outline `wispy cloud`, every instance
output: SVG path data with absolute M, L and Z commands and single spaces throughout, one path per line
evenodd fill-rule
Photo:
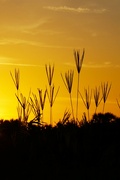
M 37 46 L 43 46 L 43 44 L 39 42 L 35 41 L 32 41 L 20 39 L 16 39 L 12 38 L 14 39 L 8 38 L 10 39 L 1 39 L 0 41 L 0 45 L 14 45 L 23 44 Z
M 110 62 L 104 62 L 100 64 L 94 62 L 90 62 L 86 64 L 83 64 L 83 67 L 88 68 L 112 68 L 117 66 L 115 65 Z
M 71 46 L 62 46 L 51 44 L 46 44 L 42 42 L 37 41 L 33 41 L 21 39 L 7 38 L 9 39 L 0 39 L 0 45 L 20 45 L 24 44 L 22 45 L 26 44 L 24 45 L 38 46 L 44 48 L 53 48 L 57 49 L 55 48 L 60 49 L 58 48 L 62 49 L 60 48 L 65 49 L 72 49 L 75 47 Z
M 90 62 L 85 64 L 84 62 L 83 66 L 85 68 L 120 68 L 120 65 L 116 64 L 111 64 L 113 63 L 106 61 L 108 62 L 104 62 L 100 64 L 94 62 Z M 71 67 L 75 67 L 74 61 L 73 63 L 69 62 L 64 62 L 64 65 L 67 66 Z
M 48 22 L 48 18 L 43 18 L 39 19 L 39 21 L 33 23 L 27 24 L 23 24 L 19 25 L 19 24 L 11 26 L 9 24 L 8 28 L 12 30 L 12 29 L 15 30 L 31 30 L 36 29 L 40 27 L 44 24 Z
M 108 10 L 104 8 L 100 9 L 92 9 L 85 7 L 87 8 L 82 7 L 74 8 L 75 7 L 61 6 L 57 7 L 53 6 L 45 6 L 44 8 L 49 10 L 56 11 L 64 11 L 69 12 L 84 13 L 104 13 Z
M 23 63 L 16 63 L 18 62 L 15 62 L 19 60 L 14 58 L 10 57 L 12 58 L 8 57 L 3 57 L 5 56 L 2 57 L 1 55 L 0 60 L 0 66 L 15 66 L 28 67 L 43 67 L 43 65 L 36 64 L 32 64 L 28 63 L 30 64 Z M 19 61 L 20 62 L 20 58 Z
M 36 65 L 38 64 L 34 65 L 36 64 L 31 64 L 17 63 L 6 63 L 2 62 L 4 63 L 0 63 L 0 65 L 7 66 L 15 66 L 28 67 L 44 67 L 41 65 Z
M 1 31 L 6 32 L 14 32 L 25 33 L 34 34 L 40 30 L 41 30 L 42 25 L 43 25 L 49 22 L 51 20 L 48 18 L 39 18 L 39 20 L 35 22 L 36 21 L 31 20 L 31 21 L 27 23 L 23 21 L 24 22 L 18 22 L 20 23 L 14 22 L 16 23 L 12 22 L 12 23 L 7 22 L 7 24 L 5 23 L 3 23 L 1 27 Z

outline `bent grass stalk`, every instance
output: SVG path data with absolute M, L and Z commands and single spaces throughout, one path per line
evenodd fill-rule
M 20 77 L 20 73 L 19 69 L 17 69 L 15 68 L 14 72 L 14 76 L 10 70 L 10 73 L 11 77 L 16 88 L 17 92 L 17 96 L 19 99 L 19 91 Z M 20 106 L 19 105 L 19 101 L 18 103 L 17 111 L 18 115 L 18 119 L 21 121 L 22 115 L 22 110 Z
M 37 120 L 38 125 L 40 125 L 41 116 L 40 109 L 40 103 L 36 95 L 33 93 L 33 100 L 30 96 L 31 104 L 30 102 L 32 109 L 33 113 L 35 116 L 36 117 L 32 120 Z
M 70 100 L 72 112 L 73 119 L 74 121 L 74 113 L 72 101 L 72 96 L 71 96 L 73 81 L 74 71 L 72 70 L 69 71 L 68 69 L 68 72 L 65 73 L 65 81 L 62 74 L 61 75 L 61 76 L 66 88 L 67 89 L 70 96 Z
M 103 112 L 104 114 L 105 104 L 111 89 L 111 85 L 113 84 L 108 85 L 110 84 L 108 82 L 104 83 L 106 82 L 102 83 L 101 84 L 102 93 L 103 99 Z
M 17 98 L 19 103 L 20 103 L 20 104 L 22 108 L 22 119 L 26 126 L 27 124 L 28 118 L 30 114 L 31 110 L 31 106 L 29 102 L 30 94 L 32 92 L 29 92 L 29 95 L 27 100 L 25 96 L 24 97 L 22 93 L 20 93 L 20 97 L 19 97 L 16 95 Z
M 79 93 L 79 84 L 80 74 L 83 62 L 84 59 L 85 49 L 83 49 L 82 55 L 80 59 L 80 53 L 77 49 L 77 51 L 74 50 L 74 55 L 76 67 L 78 73 L 78 77 L 77 88 L 77 98 L 76 111 L 76 119 L 78 119 L 78 101 L 79 95 L 78 97 Z
M 88 89 L 84 88 L 85 98 L 85 100 L 83 97 L 81 93 L 79 91 L 79 93 L 86 108 L 88 112 L 88 122 L 90 120 L 89 115 L 89 111 L 91 103 L 92 94 L 92 90 L 90 91 L 88 86 Z
M 50 93 L 50 95 L 47 89 L 47 93 L 50 105 L 50 124 L 53 125 L 52 118 L 52 108 L 58 93 L 60 87 L 58 87 L 58 89 L 54 97 L 54 88 L 55 90 L 54 84 L 52 87 L 51 85 Z

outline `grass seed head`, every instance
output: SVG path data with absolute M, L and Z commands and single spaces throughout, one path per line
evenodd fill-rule
M 52 83 L 54 72 L 54 64 L 52 67 L 49 63 L 48 67 L 46 64 L 45 66 L 47 77 L 49 85 L 50 87 L 52 84 Z
M 19 89 L 20 76 L 20 72 L 18 68 L 18 71 L 16 68 L 14 72 L 14 78 L 11 72 L 10 73 L 11 76 L 17 90 Z
M 66 88 L 67 88 L 68 92 L 71 93 L 72 89 L 73 82 L 74 72 L 75 71 L 71 70 L 65 73 L 65 78 L 64 80 L 62 73 L 61 76 L 62 78 Z
M 76 66 L 78 73 L 80 73 L 82 66 L 84 58 L 85 50 L 84 48 L 83 50 L 81 58 L 80 56 L 80 52 L 78 50 L 74 50 L 74 55 Z

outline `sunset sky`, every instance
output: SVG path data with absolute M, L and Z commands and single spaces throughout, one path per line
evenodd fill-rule
M 37 94 L 37 87 L 44 91 L 48 84 L 45 69 L 45 64 L 55 65 L 55 70 L 53 80 L 55 87 L 55 93 L 60 85 L 60 89 L 53 107 L 53 121 L 57 121 L 64 116 L 63 115 L 66 108 L 71 110 L 69 95 L 65 87 L 61 77 L 61 73 L 63 74 L 70 69 L 74 69 L 74 78 L 72 96 L 75 112 L 76 100 L 77 74 L 73 52 L 74 49 L 79 50 L 81 54 L 84 47 L 85 49 L 85 55 L 80 75 L 80 92 L 84 97 L 84 88 L 88 87 L 92 89 L 96 86 L 99 86 L 103 82 L 107 82 L 112 83 L 111 90 L 106 103 L 105 110 L 120 116 L 120 110 L 117 105 L 116 98 L 120 99 L 120 21 L 120 0 L 58 0 L 60 1 L 52 0 L 0 0 L 0 118 L 8 119 L 13 118 L 17 118 L 17 100 L 15 96 L 16 90 L 10 75 L 11 71 L 14 75 L 14 69 L 16 68 L 20 70 L 20 91 L 27 97 L 30 90 L 36 94 Z M 83 112 L 87 111 L 80 97 L 79 100 L 79 119 L 81 119 Z M 47 99 L 45 106 L 44 115 L 45 121 L 49 122 L 49 104 Z M 93 99 L 90 109 L 91 116 L 94 113 L 95 107 Z M 97 112 L 102 112 L 103 101 L 101 103 Z

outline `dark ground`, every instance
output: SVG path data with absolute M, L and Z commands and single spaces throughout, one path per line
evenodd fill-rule
M 60 122 L 56 124 L 56 126 L 52 127 L 49 125 L 39 126 L 28 123 L 28 126 L 22 125 L 24 124 L 16 120 L 10 120 L 0 121 L 0 179 L 6 180 L 10 179 L 23 180 L 21 179 L 36 180 L 47 180 L 47 179 L 51 180 L 55 179 L 56 180 L 71 179 L 76 180 L 78 179 L 85 180 L 89 179 L 102 180 L 106 179 L 107 180 L 113 179 L 114 180 L 120 179 L 120 119 L 114 115 L 110 113 L 102 114 L 98 114 L 94 115 L 90 122 L 85 122 L 80 125 L 73 121 Z

